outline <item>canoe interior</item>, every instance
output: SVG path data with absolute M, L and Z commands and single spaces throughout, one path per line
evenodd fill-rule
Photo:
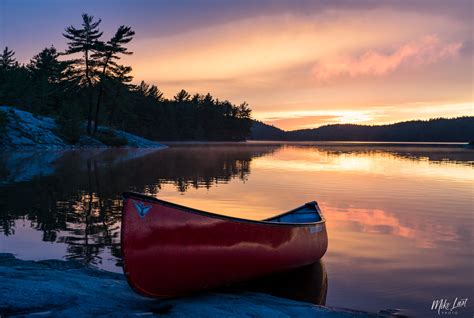
M 289 211 L 260 221 L 256 221 L 228 216 L 202 211 L 173 203 L 138 193 L 132 192 L 123 192 L 123 198 L 133 198 L 158 204 L 175 207 L 185 211 L 206 215 L 210 217 L 214 217 L 225 218 L 231 220 L 240 220 L 254 222 L 262 222 L 292 224 L 310 224 L 324 221 L 323 217 L 316 201 L 309 202 L 299 207 Z
M 316 202 L 311 202 L 293 210 L 277 216 L 275 216 L 263 221 L 269 222 L 278 223 L 311 223 L 323 221 L 322 220 L 319 210 L 318 210 Z

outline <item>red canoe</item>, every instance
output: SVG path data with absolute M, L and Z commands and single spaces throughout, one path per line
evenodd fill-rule
M 262 221 L 256 221 L 225 216 L 197 210 L 136 193 L 124 193 L 121 240 L 124 271 L 128 281 L 134 290 L 146 296 L 165 298 L 180 296 L 194 292 L 242 281 L 268 274 L 287 270 L 316 262 L 325 254 L 328 242 L 325 221 L 316 202 L 311 202 L 293 210 Z

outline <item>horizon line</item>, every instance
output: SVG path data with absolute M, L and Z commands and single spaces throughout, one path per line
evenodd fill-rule
M 427 119 L 414 119 L 404 120 L 383 124 L 371 124 L 349 123 L 331 123 L 323 124 L 319 126 L 311 128 L 304 128 L 288 130 L 282 129 L 275 125 L 268 123 L 264 121 L 253 118 L 253 120 L 264 124 L 280 130 L 284 132 L 291 132 L 305 130 L 313 130 L 329 126 L 338 126 L 336 125 L 345 126 L 349 125 L 352 126 L 359 126 L 374 127 L 389 126 L 403 123 L 414 122 L 426 122 L 438 120 L 452 120 L 464 118 L 474 118 L 474 115 L 461 115 L 463 116 L 449 117 L 434 117 Z

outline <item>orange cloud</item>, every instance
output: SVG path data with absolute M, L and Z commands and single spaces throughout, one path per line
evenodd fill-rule
M 403 65 L 409 65 L 416 66 L 432 64 L 444 59 L 451 58 L 458 55 L 459 51 L 462 46 L 462 42 L 442 43 L 437 36 L 431 35 L 422 38 L 418 41 L 410 42 L 400 47 L 390 54 L 386 54 L 375 51 L 368 51 L 358 57 L 346 56 L 324 61 L 313 68 L 313 73 L 316 78 L 321 81 L 327 81 L 335 77 L 346 76 L 354 77 L 366 75 L 378 76 L 392 72 Z

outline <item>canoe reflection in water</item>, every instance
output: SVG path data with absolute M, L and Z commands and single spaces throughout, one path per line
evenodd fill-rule
M 319 261 L 313 264 L 291 270 L 281 273 L 274 274 L 236 285 L 233 285 L 230 289 L 258 292 L 293 300 L 306 302 L 318 305 L 325 305 L 328 286 L 328 281 L 326 269 L 322 261 Z

